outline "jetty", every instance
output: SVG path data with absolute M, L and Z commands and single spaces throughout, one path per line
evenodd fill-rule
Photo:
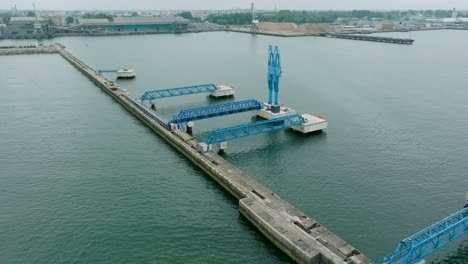
M 395 44 L 401 44 L 410 45 L 414 43 L 414 39 L 400 38 L 387 37 L 379 36 L 368 35 L 352 34 L 345 34 L 327 33 L 318 34 L 321 35 L 319 36 L 334 38 L 344 39 L 355 40 L 364 41 L 379 42 Z

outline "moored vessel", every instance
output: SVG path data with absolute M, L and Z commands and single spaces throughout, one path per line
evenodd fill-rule
M 135 78 L 136 74 L 136 71 L 133 69 L 121 69 L 117 71 L 117 78 L 122 79 L 131 79 Z

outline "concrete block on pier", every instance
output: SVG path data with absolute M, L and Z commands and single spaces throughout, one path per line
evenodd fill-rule
M 187 133 L 191 135 L 193 132 L 193 128 L 195 124 L 193 121 L 189 121 L 191 122 L 187 122 Z
M 288 116 L 296 114 L 296 110 L 293 109 L 288 107 L 282 106 L 275 106 L 269 105 L 271 104 L 264 103 L 264 108 L 258 111 L 256 111 L 256 115 L 264 119 L 271 119 L 278 118 L 286 116 Z M 276 111 L 272 111 L 272 107 L 277 107 Z M 278 107 L 279 107 L 279 111 L 278 111 Z
M 227 142 L 220 142 L 219 145 L 219 152 L 220 154 L 224 153 L 227 148 Z
M 204 153 L 212 150 L 212 145 L 210 144 L 209 146 L 208 144 L 201 142 L 203 143 L 198 143 L 197 148 L 198 151 Z

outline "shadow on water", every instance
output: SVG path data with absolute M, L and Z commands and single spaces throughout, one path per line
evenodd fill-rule
M 246 149 L 239 152 L 230 154 L 229 156 L 234 157 L 244 156 L 250 160 L 252 156 L 257 154 L 261 156 L 265 155 L 265 153 L 273 153 L 281 150 L 287 147 L 288 149 L 302 146 L 309 143 L 316 144 L 324 144 L 327 138 L 327 133 L 324 131 L 317 131 L 312 133 L 304 134 L 287 129 L 283 131 L 276 131 L 264 134 L 267 144 L 261 145 L 254 148 Z

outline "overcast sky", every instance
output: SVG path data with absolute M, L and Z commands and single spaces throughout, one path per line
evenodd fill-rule
M 57 9 L 61 10 L 84 9 L 90 10 L 97 9 L 120 9 L 135 10 L 146 9 L 150 10 L 169 9 L 229 9 L 234 7 L 249 8 L 252 1 L 258 9 L 274 9 L 276 3 L 278 9 L 385 9 L 450 9 L 454 7 L 458 9 L 468 9 L 468 0 L 253 0 L 153 0 L 0 0 L 0 9 L 10 9 L 16 4 L 19 9 L 32 9 L 32 2 L 34 1 L 38 9 L 46 10 Z

